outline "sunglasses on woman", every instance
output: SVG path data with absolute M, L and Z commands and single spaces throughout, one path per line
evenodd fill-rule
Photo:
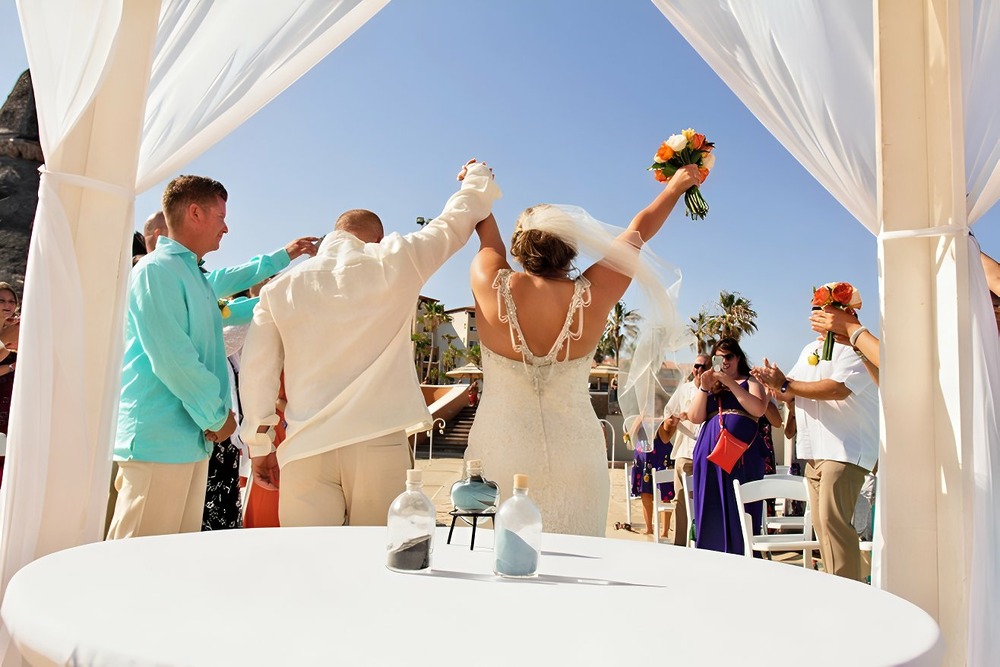
M 714 355 L 720 357 L 726 361 L 730 361 L 736 357 L 737 355 L 734 353 L 720 353 L 716 355 Z

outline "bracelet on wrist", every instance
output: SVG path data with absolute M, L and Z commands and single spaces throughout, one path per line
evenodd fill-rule
M 859 337 L 863 334 L 868 331 L 867 327 L 861 325 L 855 332 L 850 335 L 849 340 L 851 347 L 856 347 L 857 341 Z
M 708 394 L 712 393 L 710 391 L 701 387 L 699 387 L 699 390 L 704 393 Z

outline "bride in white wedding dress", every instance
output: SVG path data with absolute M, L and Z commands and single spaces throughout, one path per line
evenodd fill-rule
M 530 496 L 540 508 L 545 532 L 605 536 L 610 486 L 604 435 L 591 403 L 588 386 L 591 361 L 605 329 L 608 313 L 624 294 L 632 279 L 630 261 L 610 260 L 611 255 L 637 261 L 640 246 L 654 236 L 686 189 L 701 182 L 696 167 L 685 167 L 677 171 L 649 206 L 640 211 L 609 247 L 610 254 L 574 279 L 570 276 L 581 226 L 574 223 L 572 208 L 544 204 L 527 209 L 519 217 L 511 242 L 511 253 L 525 271 L 512 271 L 507 261 L 505 245 L 492 215 L 477 226 L 481 247 L 470 268 L 483 361 L 484 389 L 469 439 L 466 459 L 482 459 L 485 474 L 500 485 L 502 499 L 510 497 L 514 473 L 526 473 L 530 481 Z

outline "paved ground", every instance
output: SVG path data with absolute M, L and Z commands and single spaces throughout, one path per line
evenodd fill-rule
M 423 470 L 424 491 L 434 502 L 438 512 L 438 523 L 447 526 L 451 524 L 451 517 L 448 513 L 452 508 L 450 497 L 450 489 L 452 484 L 461 478 L 463 461 L 456 458 L 436 458 L 432 460 L 418 459 L 417 467 Z M 606 535 L 610 538 L 644 541 L 652 541 L 652 536 L 615 528 L 616 523 L 627 524 L 628 516 L 626 496 L 626 474 L 623 468 L 608 470 L 611 478 L 611 497 Z M 631 524 L 636 532 L 645 529 L 640 500 L 636 499 L 631 502 Z

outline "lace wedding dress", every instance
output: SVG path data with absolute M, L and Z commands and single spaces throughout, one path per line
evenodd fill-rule
M 470 434 L 466 459 L 482 459 L 485 474 L 501 487 L 501 500 L 511 497 L 513 476 L 517 473 L 529 474 L 530 497 L 541 509 L 544 532 L 605 536 L 610 488 L 604 434 L 591 403 L 588 386 L 593 353 L 578 359 L 559 360 L 560 351 L 566 357 L 570 340 L 578 340 L 583 325 L 583 309 L 590 301 L 589 280 L 578 278 L 562 330 L 548 354 L 543 357 L 535 357 L 524 343 L 509 285 L 511 270 L 501 270 L 495 281 L 502 322 L 509 324 L 513 348 L 522 354 L 522 360 L 506 359 L 483 346 L 484 390 Z M 577 318 L 576 331 L 570 331 L 575 314 Z

